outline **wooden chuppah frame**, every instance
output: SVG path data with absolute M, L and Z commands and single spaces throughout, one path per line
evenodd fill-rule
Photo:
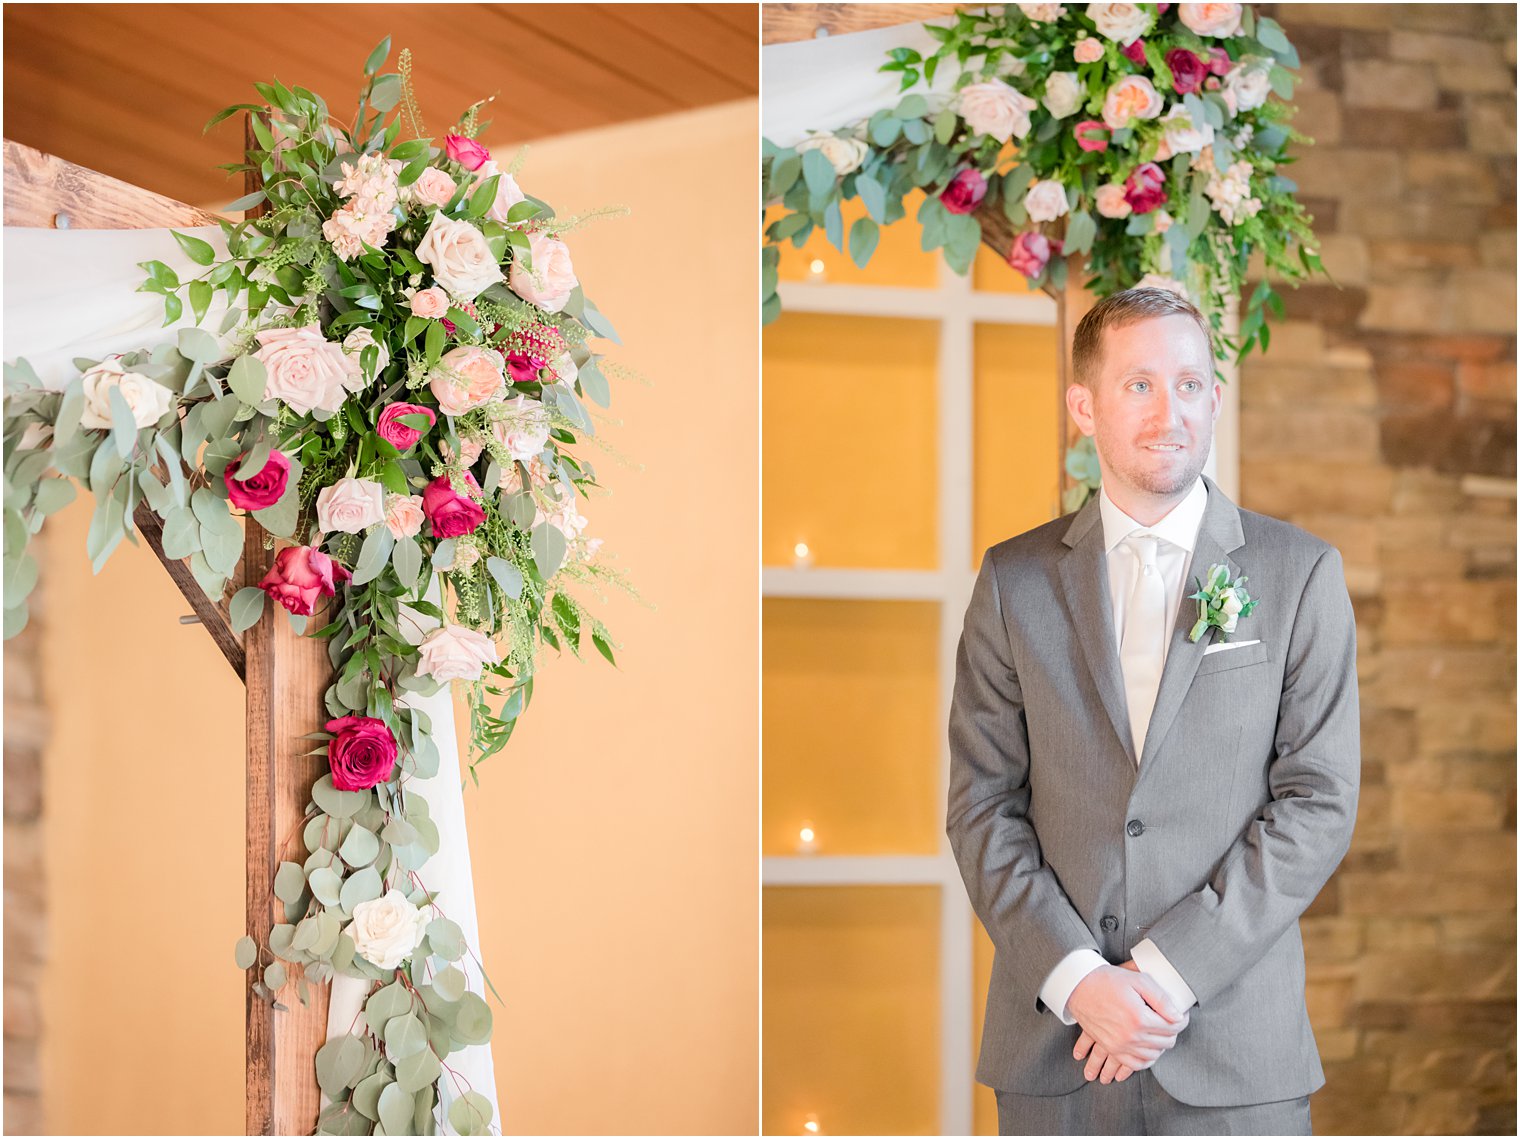
M 296 635 L 277 610 L 239 636 L 232 631 L 225 602 L 208 599 L 183 561 L 166 557 L 161 542 L 161 522 L 141 503 L 132 519 L 246 688 L 246 930 L 262 945 L 277 914 L 271 886 L 283 852 L 301 843 L 300 828 L 312 784 L 322 774 L 322 758 L 300 754 L 307 749 L 298 737 L 317 728 L 325 718 L 322 697 L 333 676 L 325 642 Z M 6 139 L 4 143 L 4 225 L 17 227 L 99 229 L 184 228 L 217 224 L 214 215 Z M 319 1108 L 314 1057 L 326 1038 L 328 985 L 310 986 L 307 1006 L 295 1000 L 277 1010 L 248 989 L 245 1006 L 247 1048 L 245 1125 L 247 1135 L 300 1135 L 314 1132 Z M 260 580 L 274 562 L 264 530 L 247 518 L 244 551 L 227 593 Z M 256 171 L 248 174 L 248 192 L 260 188 Z
M 932 3 L 878 4 L 821 3 L 780 3 L 762 5 L 763 44 L 787 43 L 938 19 L 978 5 Z M 1057 331 L 1060 339 L 1058 382 L 1058 447 L 1059 483 L 1062 493 L 1075 484 L 1065 471 L 1065 454 L 1082 436 L 1066 409 L 1065 392 L 1074 378 L 1071 372 L 1071 351 L 1076 325 L 1098 300 L 1084 285 L 1087 274 L 1073 265 L 1061 290 L 1047 285 L 1043 290 L 1057 302 Z M 975 214 L 981 226 L 982 243 L 1007 262 L 1016 233 L 1000 206 L 980 207 Z

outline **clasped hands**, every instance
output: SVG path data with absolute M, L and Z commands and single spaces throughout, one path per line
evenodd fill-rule
M 1072 991 L 1065 1011 L 1083 1027 L 1073 1054 L 1080 1061 L 1086 1058 L 1085 1075 L 1088 1081 L 1098 1078 L 1103 1084 L 1127 1079 L 1133 1072 L 1148 1068 L 1167 1050 L 1173 1047 L 1179 1034 L 1190 1023 L 1187 1011 L 1178 1011 L 1159 983 L 1146 974 L 1131 960 L 1118 967 L 1106 966 L 1093 970 Z

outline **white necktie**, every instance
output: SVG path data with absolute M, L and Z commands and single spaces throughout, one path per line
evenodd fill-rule
M 1158 538 L 1154 535 L 1136 531 L 1125 539 L 1139 564 L 1127 606 L 1120 650 L 1120 659 L 1135 750 L 1135 760 L 1138 765 L 1161 677 L 1165 648 L 1165 587 L 1157 562 Z

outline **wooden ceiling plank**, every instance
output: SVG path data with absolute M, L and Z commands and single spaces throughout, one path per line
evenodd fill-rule
M 725 24 L 749 39 L 752 46 L 757 45 L 760 33 L 760 4 L 746 4 L 704 3 L 690 5 L 692 9 L 700 12 L 709 18 Z
M 649 29 L 636 13 L 628 10 L 651 7 L 647 5 L 599 5 L 599 9 L 606 18 L 620 26 L 621 47 L 625 48 L 624 57 L 634 52 L 654 76 L 688 107 L 699 107 L 715 102 L 725 102 L 752 96 L 758 84 L 750 81 L 744 70 L 733 68 L 731 54 L 723 50 L 706 51 L 703 46 L 703 39 L 713 40 L 718 36 L 690 36 L 696 27 L 689 18 L 676 35 L 663 35 Z M 747 67 L 751 73 L 758 68 L 758 52 L 752 43 Z M 715 29 L 716 25 L 706 24 L 703 29 Z
M 825 29 L 831 36 L 933 19 L 953 14 L 964 5 L 919 3 L 877 4 L 826 3 L 820 4 L 793 3 L 767 3 L 762 6 L 763 44 L 794 42 L 816 38 L 819 29 Z

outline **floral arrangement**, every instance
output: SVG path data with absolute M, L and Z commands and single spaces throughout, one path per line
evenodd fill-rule
M 1188 633 L 1189 641 L 1196 642 L 1212 627 L 1221 631 L 1220 641 L 1227 641 L 1229 634 L 1234 633 L 1239 619 L 1250 616 L 1260 602 L 1251 598 L 1245 588 L 1248 578 L 1243 574 L 1231 582 L 1228 565 L 1215 564 L 1210 566 L 1204 580 L 1194 577 L 1196 589 L 1188 598 L 1198 600 L 1199 617 Z
M 1282 301 L 1264 280 L 1255 288 L 1234 338 L 1222 328 L 1227 301 L 1239 295 L 1254 254 L 1292 284 L 1323 268 L 1293 181 L 1281 173 L 1290 141 L 1308 141 L 1288 124 L 1292 91 L 1298 55 L 1277 23 L 1242 4 L 1024 3 L 958 14 L 953 27 L 925 26 L 940 46 L 926 58 L 912 48 L 895 49 L 880 70 L 899 73 L 905 93 L 951 62 L 960 69 L 951 97 L 907 92 L 896 106 L 834 132 L 815 132 L 791 148 L 764 144 L 765 195 L 778 211 L 764 233 L 764 318 L 771 321 L 781 310 L 776 288 L 780 242 L 801 246 L 816 228 L 863 267 L 876 247 L 880 227 L 905 217 L 904 197 L 917 188 L 925 195 L 917 213 L 925 250 L 940 249 L 956 272 L 967 272 L 982 239 L 978 212 L 999 208 L 1016 232 L 1008 260 L 1035 288 L 1062 289 L 1071 264 L 1100 297 L 1138 284 L 1161 285 L 1190 297 L 1210 318 L 1219 347 L 1243 358 L 1253 346 L 1270 347 L 1267 309 L 1282 315 Z M 858 196 L 868 213 L 844 232 L 840 203 Z
M 235 955 L 263 999 L 342 973 L 373 981 L 360 1027 L 318 1052 L 315 1075 L 329 1099 L 318 1129 L 330 1133 L 430 1134 L 450 1051 L 490 1039 L 492 1012 L 456 964 L 469 949 L 418 873 L 440 844 L 425 801 L 407 782 L 436 774 L 440 758 L 427 717 L 409 701 L 457 680 L 471 685 L 471 770 L 505 744 L 531 696 L 538 644 L 578 651 L 585 637 L 611 661 L 610 635 L 569 589 L 624 583 L 599 557 L 577 501 L 598 483 L 577 443 L 595 439 L 586 399 L 605 407 L 610 389 L 591 339 L 617 335 L 581 290 L 563 234 L 578 225 L 527 194 L 479 141 L 478 103 L 438 143 L 422 130 L 404 51 L 396 74 L 377 74 L 391 50 L 387 38 L 365 63 L 366 84 L 352 126 L 331 122 L 323 99 L 299 86 L 256 84 L 266 103 L 227 107 L 208 126 L 246 109 L 258 143 L 231 172 L 258 170 L 264 187 L 228 206 L 261 215 L 221 224 L 229 256 L 190 234 L 173 235 L 202 275 L 183 281 L 162 261 L 145 262 L 145 290 L 163 295 L 166 325 L 189 308 L 199 325 L 219 291 L 230 306 L 219 336 L 195 326 L 159 348 L 79 365 L 65 391 L 47 391 L 24 360 L 5 368 L 5 636 L 21 629 L 36 571 L 26 539 L 74 496 L 73 478 L 97 497 L 87 548 L 97 570 L 133 526 L 140 503 L 161 519 L 163 552 L 188 564 L 210 598 L 221 597 L 244 544 L 239 510 L 285 544 L 266 577 L 235 592 L 228 607 L 235 632 L 254 625 L 271 602 L 300 630 L 317 613 L 337 677 L 324 696 L 329 718 L 310 735 L 331 769 L 313 785 L 298 852 L 290 847 L 271 886 L 282 917 L 261 943 L 243 937 Z M 491 1104 L 473 1091 L 453 1100 L 447 1122 L 459 1134 L 485 1133 Z

